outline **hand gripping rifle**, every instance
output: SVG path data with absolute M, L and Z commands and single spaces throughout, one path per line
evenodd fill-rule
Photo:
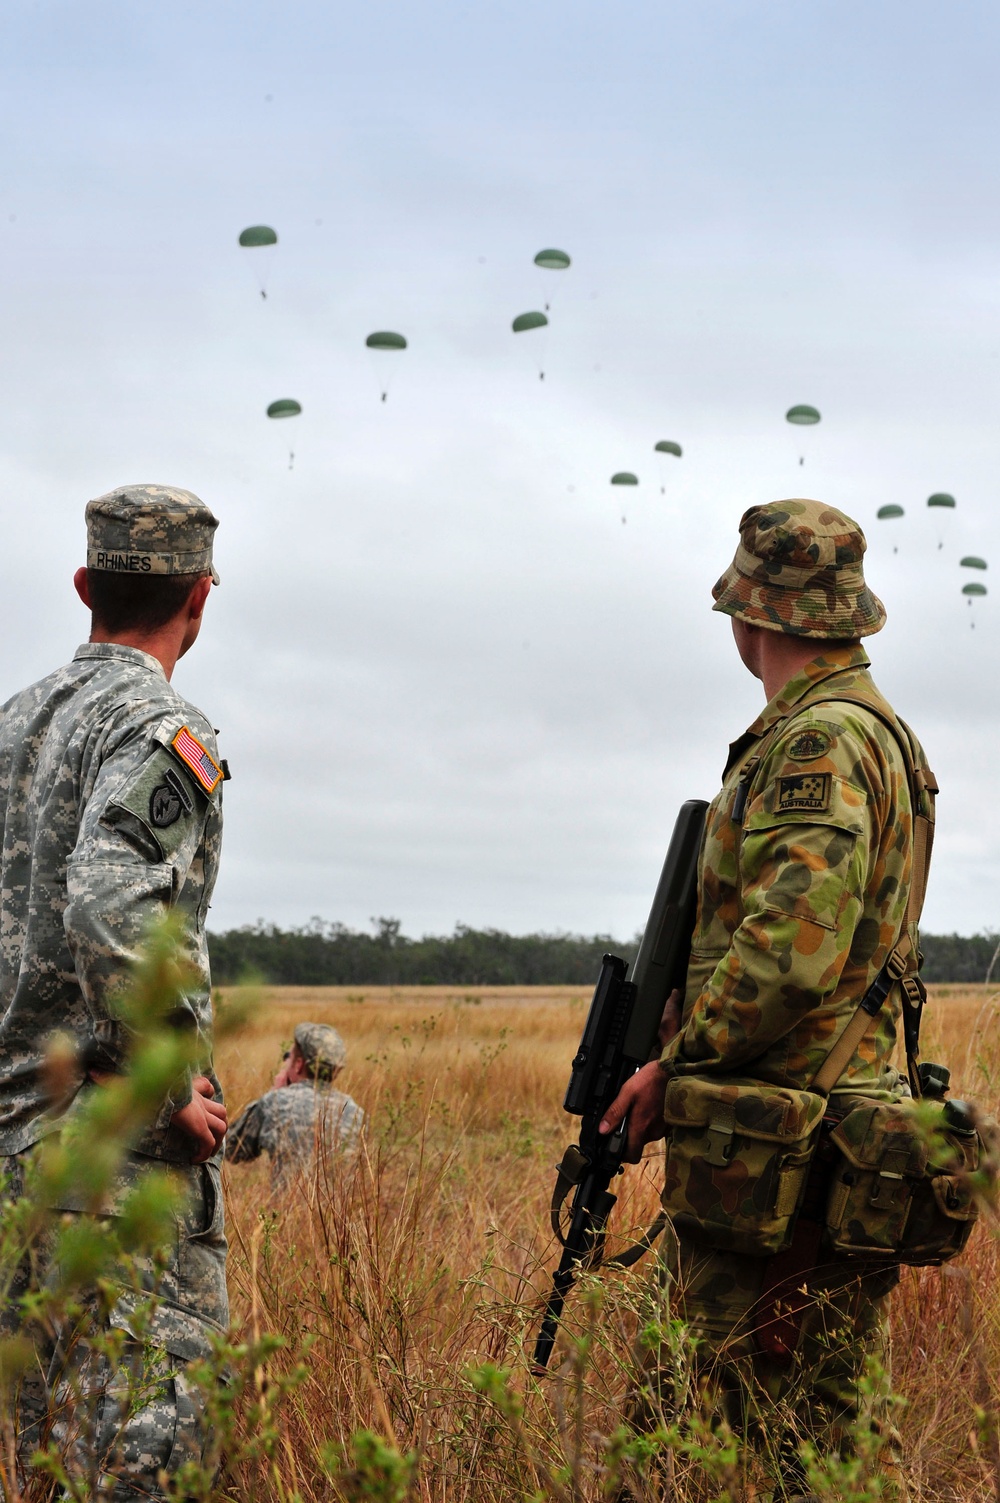
M 605 955 L 564 1100 L 564 1110 L 582 1118 L 578 1142 L 568 1147 L 559 1165 L 551 1207 L 551 1223 L 563 1249 L 534 1350 L 533 1367 L 539 1373 L 547 1368 L 566 1297 L 579 1270 L 600 1264 L 607 1222 L 617 1197 L 609 1192 L 609 1185 L 622 1168 L 627 1141 L 628 1117 L 612 1134 L 600 1135 L 598 1124 L 628 1078 L 649 1061 L 655 1047 L 666 1001 L 675 987 L 683 990 L 694 923 L 697 892 L 697 865 L 708 804 L 690 799 L 680 810 L 630 979 L 626 981 L 627 963 L 615 956 Z M 635 1248 L 613 1261 L 621 1265 L 633 1262 L 651 1243 L 655 1230 Z M 575 1186 L 569 1226 L 564 1234 L 560 1217 L 564 1201 Z

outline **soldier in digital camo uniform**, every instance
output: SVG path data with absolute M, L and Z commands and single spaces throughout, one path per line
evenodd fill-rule
M 715 609 L 730 614 L 739 655 L 769 696 L 766 708 L 730 749 L 721 791 L 710 806 L 699 869 L 699 903 L 686 993 L 661 1058 L 635 1075 L 601 1125 L 608 1131 L 631 1108 L 630 1157 L 665 1134 L 664 1095 L 669 1078 L 739 1078 L 806 1088 L 893 948 L 904 925 L 912 854 L 912 811 L 906 764 L 890 708 L 872 681 L 861 638 L 882 628 L 886 613 L 863 578 L 864 535 L 843 513 L 815 501 L 790 500 L 752 508 L 742 517 L 736 560 L 714 587 Z M 894 1267 L 869 1271 L 855 1261 L 826 1257 L 796 1281 L 808 1294 L 775 1301 L 771 1259 L 713 1250 L 668 1233 L 665 1260 L 676 1309 L 699 1340 L 697 1360 L 733 1426 L 775 1442 L 773 1405 L 796 1410 L 798 1437 L 810 1437 L 824 1453 L 844 1450 L 862 1403 L 858 1384 L 869 1355 L 886 1362 L 887 1301 L 899 1275 Z M 851 1096 L 898 1101 L 910 1091 L 892 1063 L 901 1004 L 894 988 L 874 1030 L 865 1037 L 829 1099 L 833 1117 Z M 794 1437 L 786 1434 L 785 1486 L 798 1496 L 802 1490 Z M 882 1453 L 883 1479 L 892 1496 L 902 1496 L 894 1443 Z
M 303 1022 L 294 1029 L 294 1043 L 274 1081 L 275 1088 L 243 1109 L 229 1130 L 225 1147 L 226 1161 L 241 1163 L 256 1159 L 263 1153 L 270 1155 L 274 1188 L 282 1192 L 317 1169 L 322 1183 L 329 1185 L 336 1171 L 347 1168 L 357 1156 L 363 1124 L 363 1111 L 350 1096 L 332 1086 L 346 1062 L 346 1047 L 338 1031 L 329 1025 Z
M 67 1430 L 59 1392 L 28 1382 L 19 1417 L 22 1455 L 30 1455 L 47 1405 L 53 1432 L 82 1473 L 94 1446 L 118 1479 L 106 1494 L 118 1503 L 164 1496 L 156 1478 L 201 1454 L 200 1414 L 184 1375 L 185 1364 L 208 1353 L 210 1336 L 228 1327 L 219 1149 L 226 1129 L 225 1105 L 211 1063 L 212 1019 L 205 918 L 216 877 L 222 831 L 221 768 L 211 724 L 169 684 L 176 661 L 195 642 L 215 574 L 211 557 L 216 516 L 190 491 L 146 485 L 123 487 L 87 504 L 87 566 L 77 571 L 75 589 L 92 612 L 92 636 L 67 665 L 15 696 L 0 710 L 0 813 L 3 829 L 0 882 L 0 1153 L 14 1193 L 23 1182 L 23 1157 L 43 1136 L 57 1129 L 42 1073 L 47 1041 L 58 1032 L 75 1038 L 84 1062 L 76 1093 L 98 1089 L 123 1065 L 129 1041 L 108 1007 L 152 917 L 178 905 L 188 917 L 191 954 L 202 980 L 185 998 L 186 1025 L 201 1041 L 202 1072 L 180 1079 L 122 1169 L 123 1191 L 155 1163 L 169 1164 L 184 1183 L 185 1196 L 150 1337 L 167 1355 L 151 1375 L 159 1380 L 153 1400 L 132 1414 L 119 1412 L 127 1373 L 142 1371 L 142 1346 L 126 1340 L 121 1373 L 109 1372 L 105 1359 L 90 1351 L 80 1358 L 84 1387 L 104 1394 L 93 1444 Z M 130 1311 L 124 1298 L 111 1316 L 112 1325 L 129 1332 Z M 71 1198 L 56 1210 L 80 1211 Z

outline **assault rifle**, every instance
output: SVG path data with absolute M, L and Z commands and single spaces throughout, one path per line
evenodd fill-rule
M 627 1143 L 628 1118 L 611 1134 L 601 1135 L 597 1126 L 627 1080 L 651 1059 L 666 1003 L 673 988 L 684 988 L 695 916 L 698 859 L 707 808 L 704 801 L 690 800 L 680 810 L 630 979 L 626 979 L 628 964 L 614 955 L 605 955 L 564 1100 L 564 1110 L 582 1118 L 578 1142 L 567 1149 L 558 1168 L 551 1208 L 552 1227 L 564 1248 L 535 1345 L 533 1364 L 537 1373 L 547 1368 L 566 1297 L 579 1270 L 600 1264 L 608 1218 L 617 1199 L 608 1186 L 622 1169 Z M 568 1230 L 563 1233 L 560 1217 L 562 1205 L 575 1186 Z M 628 1254 L 616 1262 L 635 1261 Z

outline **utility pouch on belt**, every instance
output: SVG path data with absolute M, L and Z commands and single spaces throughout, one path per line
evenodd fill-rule
M 737 1078 L 715 1081 L 689 1076 L 670 1079 L 666 1091 L 664 1117 L 669 1128 L 662 1205 L 678 1233 L 721 1250 L 760 1255 L 775 1254 L 789 1245 L 826 1103 L 823 1097 L 811 1091 L 780 1087 Z
M 868 1102 L 855 1106 L 831 1132 L 831 1141 L 839 1151 L 826 1206 L 826 1232 L 829 1246 L 836 1251 L 915 1266 L 940 1264 L 962 1252 L 979 1211 L 971 1177 L 985 1158 L 985 1136 L 992 1132 L 988 1120 L 976 1118 L 963 1102 L 909 1101 L 891 1104 Z
M 781 1088 L 750 1080 L 676 1077 L 668 1082 L 664 1115 L 668 1128 L 663 1206 L 679 1233 L 719 1250 L 767 1256 L 784 1252 L 791 1244 L 829 1094 L 839 1085 L 859 1046 L 872 1034 L 891 991 L 900 989 L 910 1088 L 919 1096 L 918 1039 L 925 992 L 919 977 L 918 924 L 926 886 L 933 833 L 936 780 L 917 754 L 917 744 L 905 725 L 865 696 L 855 701 L 883 719 L 900 746 L 906 764 L 914 822 L 912 873 L 903 928 L 884 965 L 806 1089 Z M 922 1109 L 907 1101 L 898 1105 L 864 1104 L 849 1112 L 829 1135 L 836 1152 L 826 1218 L 827 1238 L 837 1252 L 879 1256 L 891 1261 L 939 1262 L 964 1246 L 976 1210 L 965 1172 L 979 1163 L 979 1145 L 974 1128 L 964 1137 L 953 1131 L 938 1135 L 933 1148 L 916 1125 Z M 759 754 L 746 766 L 733 815 L 739 823 Z M 835 696 L 853 703 L 853 694 Z M 821 1219 L 819 1205 L 809 1215 Z

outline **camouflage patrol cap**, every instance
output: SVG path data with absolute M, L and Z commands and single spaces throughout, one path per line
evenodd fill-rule
M 188 490 L 158 485 L 124 485 L 87 503 L 86 510 L 88 544 L 87 567 L 100 571 L 163 575 L 210 574 L 215 584 L 220 582 L 212 560 L 213 536 L 219 522 L 208 506 Z
M 338 1031 L 330 1025 L 304 1022 L 297 1025 L 294 1031 L 294 1041 L 302 1057 L 310 1076 L 323 1080 L 330 1080 L 346 1062 L 346 1046 Z
M 860 526 L 834 507 L 813 500 L 791 499 L 753 507 L 745 512 L 740 523 L 741 541 L 732 565 L 713 587 L 714 609 L 764 628 L 809 638 L 828 639 L 863 637 L 879 631 L 886 622 L 884 606 L 865 584 L 862 561 L 867 544 Z

